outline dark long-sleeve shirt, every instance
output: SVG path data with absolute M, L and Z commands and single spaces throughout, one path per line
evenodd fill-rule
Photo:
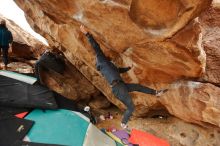
M 0 26 L 0 46 L 3 46 L 8 47 L 10 42 L 11 44 L 13 40 L 13 38 L 12 33 L 5 27 Z
M 105 78 L 108 82 L 110 84 L 114 83 L 112 82 L 118 80 L 118 81 L 122 81 L 122 79 L 120 75 L 120 73 L 123 73 L 129 70 L 130 68 L 131 67 L 125 68 L 117 68 L 113 63 L 108 60 L 102 51 L 99 45 L 95 40 L 91 34 L 87 33 L 86 35 L 89 41 L 96 53 L 96 67 L 101 73 Z

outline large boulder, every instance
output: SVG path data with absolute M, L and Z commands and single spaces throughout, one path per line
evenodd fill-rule
M 174 115 L 190 122 L 201 123 L 208 123 L 219 126 L 219 117 L 211 118 L 214 115 L 219 115 L 219 106 L 212 105 L 211 101 L 215 100 L 219 105 L 219 101 L 214 96 L 219 95 L 220 91 L 214 85 L 200 83 L 199 90 L 193 90 L 193 93 L 183 94 L 180 91 L 186 88 L 191 90 L 191 86 L 184 82 L 180 82 L 179 88 L 174 88 L 173 84 L 180 80 L 195 80 L 200 77 L 205 73 L 206 63 L 206 55 L 202 43 L 203 32 L 200 24 L 197 18 L 207 7 L 210 7 L 211 0 L 172 0 L 165 1 L 161 0 L 157 1 L 149 0 L 127 0 L 123 1 L 109 0 L 64 0 L 66 1 L 50 0 L 31 0 L 27 1 L 19 0 L 14 0 L 24 11 L 27 19 L 32 28 L 46 38 L 50 45 L 57 47 L 60 45 L 64 46 L 59 50 L 62 51 L 69 62 L 73 65 L 95 86 L 107 97 L 110 102 L 123 109 L 124 105 L 114 97 L 108 84 L 95 67 L 95 55 L 93 50 L 87 41 L 85 36 L 79 31 L 79 26 L 82 24 L 86 26 L 100 44 L 103 51 L 117 66 L 133 66 L 132 70 L 123 75 L 125 82 L 141 84 L 155 89 L 170 88 L 170 91 L 160 99 L 155 98 L 155 96 L 136 92 L 132 93 L 133 100 L 136 107 L 135 115 L 144 115 L 151 109 L 165 107 Z M 202 118 L 199 114 L 204 110 L 199 106 L 195 106 L 199 101 L 190 99 L 205 98 L 213 97 L 209 100 L 203 102 L 210 102 L 208 107 L 213 110 L 209 112 L 206 111 Z M 192 102 L 189 106 L 194 106 L 190 112 L 179 114 L 183 112 L 184 106 L 178 106 L 178 104 L 183 105 L 187 102 Z M 208 97 L 202 93 L 210 89 Z M 174 102 L 170 99 L 174 99 L 180 102 Z M 192 119 L 192 115 L 198 116 Z

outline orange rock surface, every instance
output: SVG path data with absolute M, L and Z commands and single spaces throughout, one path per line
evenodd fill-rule
M 60 51 L 62 51 L 69 62 L 73 65 L 98 89 L 107 97 L 109 101 L 122 109 L 124 108 L 123 104 L 113 96 L 111 89 L 105 80 L 95 68 L 95 54 L 85 37 L 79 30 L 79 26 L 82 24 L 86 26 L 100 44 L 105 54 L 118 66 L 133 66 L 132 70 L 123 75 L 125 82 L 132 83 L 138 83 L 156 89 L 167 88 L 171 89 L 159 99 L 151 95 L 135 92 L 131 94 L 136 108 L 135 115 L 146 115 L 150 109 L 161 108 L 167 108 L 171 114 L 187 121 L 202 124 L 207 123 L 220 126 L 220 104 L 219 97 L 220 91 L 218 87 L 208 83 L 197 83 L 198 79 L 206 73 L 207 55 L 203 46 L 204 35 L 202 29 L 200 21 L 197 17 L 201 16 L 201 13 L 211 7 L 211 0 L 160 0 L 156 1 L 152 0 L 69 0 L 62 1 L 58 0 L 31 0 L 27 1 L 19 0 L 14 1 L 24 10 L 27 19 L 32 28 L 46 38 L 51 46 L 59 47 L 61 45 Z M 66 90 L 70 88 L 69 83 L 65 83 Z

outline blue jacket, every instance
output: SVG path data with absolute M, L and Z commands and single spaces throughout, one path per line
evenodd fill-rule
M 12 34 L 6 27 L 0 27 L 0 46 L 2 46 L 9 47 L 9 43 L 12 43 L 13 39 Z
M 96 53 L 96 67 L 98 71 L 100 71 L 105 78 L 108 82 L 110 84 L 112 84 L 114 80 L 115 81 L 122 81 L 122 79 L 120 75 L 120 73 L 122 73 L 126 72 L 131 69 L 130 67 L 124 68 L 117 68 L 113 63 L 108 60 L 102 51 L 98 43 L 96 42 L 91 34 L 88 34 L 86 35 L 89 41 Z

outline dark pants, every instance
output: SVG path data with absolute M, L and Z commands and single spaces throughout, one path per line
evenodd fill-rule
M 5 67 L 8 63 L 8 51 L 9 47 L 7 46 L 0 46 L 0 47 L 2 54 L 2 58 L 3 62 L 5 65 Z
M 156 90 L 150 89 L 152 88 L 145 87 L 141 85 L 137 84 L 127 84 L 122 81 L 119 82 L 119 83 L 112 87 L 113 94 L 122 102 L 126 105 L 127 108 L 123 116 L 122 123 L 124 123 L 126 124 L 131 116 L 134 110 L 134 105 L 131 96 L 130 97 L 129 92 L 136 91 L 154 95 L 156 94 Z

